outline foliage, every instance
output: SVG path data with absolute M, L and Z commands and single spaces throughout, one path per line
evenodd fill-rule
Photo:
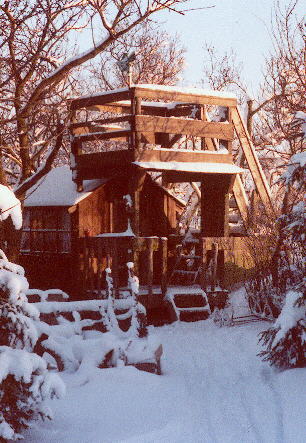
M 0 304 L 0 441 L 20 438 L 19 432 L 30 426 L 31 421 L 40 417 L 51 418 L 50 412 L 44 405 L 44 400 L 51 398 L 55 395 L 60 396 L 64 391 L 64 386 L 61 380 L 55 375 L 48 372 L 46 362 L 40 357 L 32 352 L 37 340 L 38 334 L 34 322 L 39 316 L 38 311 L 28 303 L 23 292 L 28 286 L 27 282 L 21 271 L 21 266 L 15 266 L 3 257 L 1 261 L 0 282 L 1 293 Z M 1 250 L 1 257 L 5 256 Z
M 265 349 L 259 353 L 259 356 L 272 365 L 282 370 L 290 368 L 302 367 L 306 366 L 306 357 L 305 353 L 306 347 L 305 337 L 306 331 L 306 325 L 305 321 L 306 311 L 306 281 L 296 286 L 294 291 L 288 291 L 285 304 L 280 315 L 272 328 L 264 331 L 260 334 L 259 342 L 262 342 Z

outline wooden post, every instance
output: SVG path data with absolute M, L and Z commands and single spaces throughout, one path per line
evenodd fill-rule
M 74 137 L 73 138 L 71 145 L 71 152 L 74 157 L 75 165 L 72 165 L 72 169 L 74 170 L 74 174 L 76 174 L 74 180 L 76 184 L 78 193 L 83 191 L 83 181 L 78 175 L 77 165 L 78 163 L 78 158 L 82 153 L 82 142 Z
M 132 227 L 133 231 L 136 236 L 140 236 L 140 195 L 145 179 L 147 173 L 143 170 L 138 169 L 134 169 L 130 172 L 131 174 L 129 184 L 130 189 L 130 193 L 133 198 L 133 220 Z
M 161 245 L 161 254 L 162 258 L 161 263 L 162 268 L 161 273 L 161 287 L 162 295 L 165 296 L 167 291 L 167 268 L 168 248 L 168 240 L 165 236 L 160 239 Z
M 111 249 L 112 261 L 112 267 L 113 285 L 115 298 L 119 298 L 119 279 L 118 258 L 118 249 L 117 238 L 113 238 L 112 241 Z
M 141 115 L 142 112 L 141 107 L 141 98 L 137 97 L 133 97 L 133 107 L 134 121 L 134 125 L 133 129 L 134 133 L 134 148 L 133 146 L 135 156 L 135 160 L 138 155 L 141 145 L 141 133 L 138 129 L 136 125 L 135 118 L 136 115 Z
M 231 181 L 231 175 L 221 174 L 211 174 L 202 179 L 201 188 L 201 228 L 203 237 L 223 237 L 227 235 L 228 231 L 228 191 Z
M 95 257 L 94 250 L 94 246 L 91 240 L 92 239 L 88 239 L 89 247 L 89 285 L 91 293 L 92 293 L 91 296 L 93 295 L 95 289 L 94 278 L 94 255 Z
M 201 237 L 201 274 L 200 278 L 201 283 L 201 287 L 205 292 L 207 287 L 206 274 L 206 239 L 203 237 Z
M 212 276 L 211 287 L 211 291 L 214 292 L 216 287 L 217 281 L 217 275 L 218 257 L 218 245 L 217 243 L 213 243 L 212 248 L 213 253 L 212 260 Z
M 231 107 L 228 107 L 227 110 L 227 120 L 231 125 L 232 121 L 232 112 Z M 227 148 L 229 153 L 232 154 L 232 141 L 227 141 L 226 144 L 227 144 Z
M 149 296 L 152 296 L 153 273 L 153 245 L 154 239 L 152 238 L 148 238 L 146 242 L 147 244 L 147 259 L 148 261 L 147 266 L 148 277 L 147 275 L 148 292 Z

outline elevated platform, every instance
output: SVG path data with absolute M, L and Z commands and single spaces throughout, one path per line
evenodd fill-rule
M 237 168 L 218 168 L 217 164 L 233 165 L 231 150 L 231 142 L 234 137 L 234 127 L 231 121 L 231 109 L 237 105 L 236 98 L 224 93 L 201 90 L 171 87 L 159 85 L 134 85 L 134 86 L 73 99 L 70 103 L 71 119 L 70 129 L 72 137 L 73 168 L 76 183 L 80 186 L 83 180 L 120 173 L 130 175 L 136 167 L 153 171 L 166 171 L 173 170 L 190 173 L 183 179 L 188 181 L 198 178 L 199 174 L 236 174 L 242 171 Z M 209 121 L 204 118 L 204 106 L 223 107 L 223 121 Z M 215 152 L 206 147 L 205 139 L 213 139 L 222 141 L 223 150 Z M 193 163 L 202 164 L 212 164 L 207 168 L 194 166 Z M 196 177 L 191 176 L 192 171 L 196 171 Z M 182 167 L 184 163 L 189 164 L 187 168 Z M 184 143 L 184 150 L 180 147 Z

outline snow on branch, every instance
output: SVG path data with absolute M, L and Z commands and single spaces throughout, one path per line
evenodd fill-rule
M 17 230 L 21 229 L 22 225 L 22 220 L 21 203 L 16 197 L 13 191 L 6 186 L 0 184 L 0 221 L 4 221 L 10 216 L 12 220 L 14 226 Z

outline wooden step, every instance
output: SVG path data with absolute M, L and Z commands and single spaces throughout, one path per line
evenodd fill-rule
M 166 294 L 166 298 L 170 303 L 173 309 L 173 311 L 176 320 L 189 321 L 194 321 L 206 319 L 210 313 L 210 307 L 205 292 L 198 287 L 190 288 L 190 291 L 186 290 L 182 287 L 180 288 L 170 288 Z

